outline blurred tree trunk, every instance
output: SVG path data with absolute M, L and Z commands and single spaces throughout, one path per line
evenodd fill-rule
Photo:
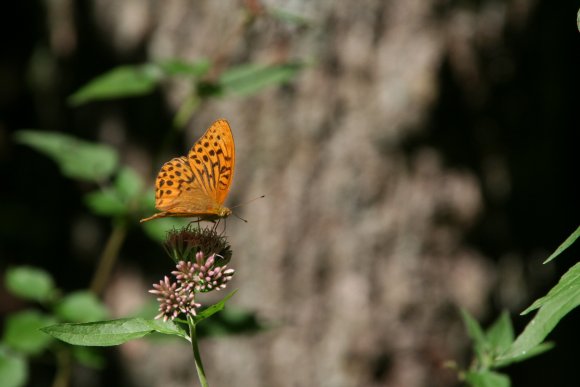
M 234 252 L 233 266 L 238 270 L 234 286 L 240 289 L 232 304 L 257 312 L 272 328 L 256 335 L 204 341 L 201 345 L 211 386 L 448 386 L 455 383 L 454 373 L 442 367 L 445 360 L 460 359 L 467 339 L 458 317 L 457 306 L 465 307 L 477 315 L 483 314 L 495 274 L 484 258 L 464 241 L 482 209 L 480 181 L 470 169 L 449 165 L 445 148 L 430 140 L 434 108 L 440 97 L 440 75 L 445 66 L 472 93 L 467 104 L 480 104 L 482 90 L 476 50 L 496 43 L 506 23 L 525 16 L 526 7 L 491 4 L 477 11 L 464 10 L 440 1 L 273 1 L 264 4 L 304 16 L 307 24 L 299 25 L 276 19 L 256 2 L 206 1 L 94 1 L 96 22 L 120 53 L 144 47 L 150 58 L 179 57 L 192 60 L 207 56 L 216 62 L 216 74 L 228 66 L 245 62 L 273 64 L 299 60 L 310 64 L 291 85 L 266 90 L 248 98 L 232 97 L 204 103 L 190 124 L 185 149 L 215 118 L 226 117 L 233 127 L 238 154 L 233 191 L 228 204 L 239 204 L 265 193 L 267 197 L 237 210 L 249 223 L 227 221 Z M 144 385 L 189 385 L 194 373 L 189 347 L 179 346 L 156 350 L 156 357 L 126 352 L 135 377 Z M 183 84 L 166 88 L 175 109 L 184 92 Z M 463 144 L 456 142 L 450 151 L 460 151 Z

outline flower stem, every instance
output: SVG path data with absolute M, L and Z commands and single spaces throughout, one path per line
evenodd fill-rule
M 119 220 L 114 222 L 113 229 L 99 260 L 98 266 L 94 275 L 90 288 L 93 293 L 99 295 L 102 291 L 108 280 L 113 267 L 116 261 L 127 232 L 127 227 L 125 221 Z
M 188 322 L 191 341 L 192 348 L 199 380 L 202 387 L 207 387 L 209 386 L 207 382 L 199 349 L 198 345 L 197 340 L 196 328 L 195 323 L 192 318 L 188 315 Z

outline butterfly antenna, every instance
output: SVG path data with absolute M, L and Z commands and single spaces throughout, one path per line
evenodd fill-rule
M 254 198 L 244 203 L 239 204 L 232 207 L 229 208 L 232 209 L 237 208 L 250 203 L 254 201 L 265 197 L 265 195 L 261 195 L 261 196 Z M 248 223 L 248 221 L 246 219 L 242 218 L 238 215 L 232 211 L 232 214 L 239 219 L 246 223 Z
M 267 195 L 261 195 L 261 196 L 251 199 L 248 201 L 244 203 L 239 204 L 232 207 L 229 208 L 232 209 L 240 207 L 244 205 L 246 205 L 257 200 L 265 197 Z M 240 218 L 240 219 L 244 220 L 241 218 Z
M 248 223 L 248 221 L 246 219 L 242 218 L 236 214 L 237 213 L 232 212 L 233 215 L 239 219 L 246 223 Z

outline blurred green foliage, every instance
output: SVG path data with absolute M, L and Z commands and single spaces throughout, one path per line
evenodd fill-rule
M 547 295 L 537 300 L 521 314 L 525 315 L 539 308 L 536 315 L 528 324 L 520 335 L 514 339 L 514 333 L 511 321 L 507 312 L 503 313 L 485 333 L 478 322 L 465 310 L 461 311 L 465 326 L 469 335 L 472 340 L 475 359 L 469 370 L 459 373 L 469 385 L 475 387 L 486 387 L 490 386 L 509 387 L 511 383 L 509 377 L 495 370 L 540 354 L 552 348 L 555 344 L 543 341 L 548 335 L 567 314 L 580 305 L 580 261 L 566 272 L 561 278 L 558 284 L 551 289 Z M 548 262 L 554 259 L 574 243 L 580 235 L 579 227 L 556 250 L 544 263 Z

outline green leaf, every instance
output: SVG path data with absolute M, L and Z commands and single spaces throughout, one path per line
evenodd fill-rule
M 45 132 L 29 130 L 21 130 L 15 134 L 16 141 L 31 147 L 53 159 L 59 166 L 62 174 L 70 178 L 99 182 L 108 177 L 113 173 L 117 166 L 118 158 L 117 152 L 110 146 L 88 142 L 57 132 Z
M 561 245 L 557 248 L 555 252 L 550 255 L 543 263 L 545 264 L 553 260 L 565 250 L 580 237 L 580 225 Z
M 94 214 L 107 216 L 119 216 L 128 213 L 128 206 L 120 199 L 116 190 L 111 188 L 106 188 L 99 191 L 91 192 L 85 195 L 84 199 L 85 203 Z
M 468 371 L 466 375 L 465 379 L 468 384 L 473 387 L 510 387 L 510 381 L 509 377 L 503 374 L 498 373 L 489 371 Z
M 167 75 L 171 76 L 180 75 L 184 75 L 196 77 L 200 77 L 204 75 L 208 72 L 211 67 L 211 63 L 205 58 L 192 63 L 183 61 L 183 60 L 175 58 L 176 59 L 170 59 L 158 62 L 158 65 Z
M 266 330 L 268 327 L 261 323 L 256 314 L 256 313 L 241 309 L 229 307 L 213 317 L 210 322 L 199 325 L 198 334 L 199 337 L 218 336 L 255 333 L 261 331 Z
M 20 387 L 25 386 L 28 378 L 28 366 L 23 357 L 8 353 L 0 349 L 0 379 L 3 387 Z
M 150 238 L 158 242 L 162 242 L 166 239 L 168 230 L 184 228 L 186 226 L 190 223 L 192 219 L 188 218 L 168 217 L 166 218 L 161 218 L 146 222 L 142 224 L 145 232 Z
M 537 301 L 525 311 L 521 314 L 527 313 L 539 307 L 539 311 L 526 327 L 523 332 L 519 335 L 506 353 L 501 356 L 498 360 L 508 360 L 512 358 L 518 358 L 525 355 L 543 341 L 546 336 L 550 333 L 561 319 L 568 313 L 580 304 L 580 263 L 577 263 L 562 276 L 558 284 L 548 292 L 548 294 Z
M 122 344 L 128 341 L 143 337 L 153 332 L 182 336 L 184 332 L 171 322 L 165 322 L 154 320 L 148 320 L 140 318 L 128 318 L 123 319 L 77 324 L 59 324 L 44 328 L 43 331 L 60 340 L 73 345 L 94 346 L 110 346 Z
M 462 308 L 461 310 L 461 314 L 469 336 L 474 342 L 474 350 L 478 359 L 480 363 L 485 363 L 485 355 L 489 346 L 487 339 L 481 327 L 477 321 L 470 315 L 468 311 Z
M 224 92 L 245 96 L 253 94 L 266 87 L 286 83 L 295 77 L 303 67 L 303 64 L 293 63 L 274 66 L 264 66 L 252 64 L 247 64 L 232 68 L 223 73 L 219 80 L 219 84 Z
M 33 355 L 38 354 L 44 350 L 50 343 L 52 338 L 46 335 L 39 330 L 54 323 L 56 320 L 51 316 L 41 314 L 35 311 L 25 311 L 11 315 L 6 319 L 6 323 L 3 340 L 6 345 L 16 351 L 26 354 Z
M 157 66 L 150 64 L 132 66 L 128 65 L 115 68 L 95 78 L 81 88 L 69 97 L 68 101 L 71 105 L 76 106 L 92 101 L 99 100 L 125 97 L 145 95 L 153 91 L 157 83 L 162 77 L 163 74 Z
M 493 367 L 497 368 L 504 367 L 510 364 L 520 362 L 541 354 L 551 349 L 555 346 L 553 342 L 545 342 L 532 348 L 519 356 L 515 356 L 508 358 L 500 358 L 500 360 L 496 359 L 494 360 Z
M 202 311 L 196 316 L 192 317 L 196 325 L 199 322 L 210 317 L 216 313 L 224 309 L 226 303 L 238 290 L 234 290 L 231 292 L 220 301 L 208 307 Z
M 567 271 L 560 279 L 557 285 L 550 290 L 546 296 L 540 298 L 524 311 L 520 314 L 524 315 L 549 303 L 553 306 L 559 303 L 566 303 L 571 302 L 577 306 L 580 301 L 580 262 Z
M 505 351 L 512 343 L 514 339 L 514 335 L 513 328 L 508 312 L 504 311 L 489 329 L 486 333 L 486 341 L 490 344 L 491 348 L 494 353 L 498 354 Z
M 268 9 L 268 13 L 275 18 L 282 21 L 292 24 L 294 24 L 300 27 L 307 26 L 310 24 L 310 20 L 305 17 L 288 11 L 280 8 L 272 7 Z
M 107 317 L 108 313 L 107 309 L 95 295 L 88 291 L 78 291 L 68 295 L 62 299 L 56 307 L 55 312 L 62 320 L 76 322 L 86 322 L 100 320 Z
M 128 167 L 124 167 L 120 169 L 120 170 L 116 178 L 115 183 L 115 187 L 121 198 L 127 202 L 131 201 L 138 196 L 141 192 L 143 188 L 143 181 L 133 168 Z
M 5 278 L 7 290 L 20 297 L 40 302 L 51 300 L 56 291 L 53 279 L 48 272 L 37 268 L 26 266 L 9 268 L 6 272 Z
M 579 32 L 580 30 L 580 9 L 577 14 L 577 25 Z
M 150 319 L 146 320 L 149 324 L 154 330 L 155 332 L 168 335 L 174 335 L 182 337 L 187 337 L 187 334 L 185 330 L 170 320 L 164 321 L 161 319 Z

